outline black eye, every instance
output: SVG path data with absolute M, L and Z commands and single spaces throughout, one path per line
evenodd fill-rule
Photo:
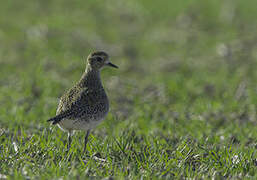
M 103 58 L 101 57 L 96 57 L 96 60 L 99 62 L 103 61 Z

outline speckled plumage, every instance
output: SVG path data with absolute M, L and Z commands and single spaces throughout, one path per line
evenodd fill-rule
M 73 130 L 84 130 L 88 132 L 85 139 L 85 147 L 87 141 L 88 135 L 90 130 L 96 126 L 104 119 L 107 114 L 109 110 L 109 103 L 108 98 L 103 87 L 100 76 L 100 70 L 106 65 L 118 68 L 114 64 L 110 63 L 108 55 L 104 51 L 99 51 L 93 53 L 88 56 L 87 63 L 87 67 L 80 80 L 66 93 L 61 97 L 57 110 L 56 116 L 48 120 L 52 122 L 52 124 L 58 124 L 59 127 L 69 133 L 69 141 L 68 148 L 70 144 L 70 135 Z
M 69 120 L 73 122 L 64 124 L 67 121 L 60 121 L 58 125 L 62 128 L 66 130 L 86 130 L 94 128 L 93 126 L 98 124 L 107 114 L 109 109 L 109 103 L 108 98 L 102 85 L 101 82 L 99 72 L 85 72 L 82 79 L 64 95 L 61 97 L 59 105 L 57 111 L 57 115 L 64 113 L 69 112 L 69 115 L 64 118 Z

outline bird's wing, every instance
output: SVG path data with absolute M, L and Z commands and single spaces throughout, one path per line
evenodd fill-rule
M 71 117 L 71 116 L 75 118 L 81 116 L 81 113 L 87 110 L 90 106 L 93 100 L 92 97 L 92 91 L 91 91 L 87 88 L 71 88 L 66 94 L 61 97 L 59 105 L 57 110 L 57 114 L 55 117 L 51 118 L 48 120 L 46 120 L 54 123 L 52 124 L 56 124 L 59 123 L 62 119 Z

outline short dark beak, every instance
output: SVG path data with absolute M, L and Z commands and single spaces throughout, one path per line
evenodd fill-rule
M 115 65 L 110 62 L 106 65 L 113 67 L 113 68 L 117 68 L 119 67 Z

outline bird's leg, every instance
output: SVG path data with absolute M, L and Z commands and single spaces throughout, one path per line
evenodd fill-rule
M 68 132 L 68 139 L 67 150 L 68 152 L 71 146 L 72 137 L 71 139 L 72 133 L 70 132 Z
M 85 136 L 84 149 L 83 153 L 87 152 L 86 151 L 87 144 L 89 135 L 90 134 L 90 130 L 87 130 L 86 136 Z

